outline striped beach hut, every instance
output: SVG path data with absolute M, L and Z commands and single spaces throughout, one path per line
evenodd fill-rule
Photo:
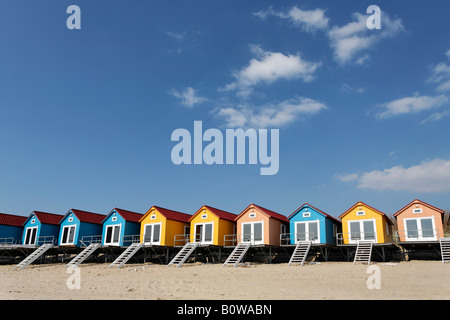
M 190 242 L 196 242 L 203 246 L 207 245 L 224 246 L 224 235 L 236 234 L 236 223 L 235 221 L 238 215 L 209 206 L 204 205 L 189 219 L 190 225 Z
M 28 217 L 25 222 L 23 231 L 22 242 L 23 245 L 31 245 L 52 244 L 56 244 L 59 238 L 60 222 L 64 216 L 59 214 L 50 213 L 39 211 L 33 211 Z
M 416 242 L 437 242 L 440 238 L 444 237 L 444 226 L 443 228 L 444 211 L 418 199 L 415 199 L 399 210 L 393 215 L 397 220 L 398 232 L 397 230 L 398 236 L 400 242 L 407 242 L 411 241 Z
M 105 215 L 85 211 L 76 209 L 70 209 L 60 222 L 60 227 L 59 240 L 58 242 L 59 246 L 69 246 L 80 247 L 85 245 L 88 243 L 82 243 L 83 238 L 92 238 L 90 237 L 101 235 L 102 229 L 102 220 L 104 219 Z
M 338 238 L 340 244 L 348 245 L 357 244 L 359 240 L 365 240 L 370 241 L 376 244 L 387 244 L 392 242 L 393 223 L 389 217 L 384 213 L 360 201 L 359 201 L 338 217 L 342 220 L 342 232 Z
M 142 214 L 118 208 L 113 208 L 102 222 L 103 226 L 102 231 L 102 246 L 129 246 L 133 242 L 139 242 L 140 222 L 139 222 L 143 215 Z
M 289 236 L 287 239 L 291 244 L 295 244 L 299 241 L 312 241 L 313 244 L 325 244 L 336 245 L 336 235 L 342 231 L 342 225 L 340 220 L 305 202 L 288 217 L 290 225 L 289 229 L 290 231 Z
M 10 214 L 0 213 L 0 245 L 9 244 L 15 244 L 20 243 L 23 231 L 23 225 L 28 217 Z
M 139 221 L 140 223 L 140 234 L 142 235 L 140 241 L 146 245 L 159 246 L 167 246 L 172 247 L 176 245 L 184 245 L 184 238 L 190 234 L 190 224 L 189 220 L 192 216 L 188 214 L 156 206 L 152 206 Z M 179 236 L 179 243 L 176 243 L 176 237 Z
M 237 216 L 235 220 L 237 224 L 237 243 L 244 242 L 249 242 L 255 245 L 261 245 L 280 246 L 280 235 L 287 232 L 289 222 L 286 216 L 280 214 L 262 207 L 255 204 L 251 204 L 246 208 Z

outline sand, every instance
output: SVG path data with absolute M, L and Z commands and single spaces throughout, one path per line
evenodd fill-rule
M 286 300 L 309 299 L 322 300 L 335 299 L 342 300 L 357 299 L 361 300 L 424 299 L 439 300 L 450 299 L 450 264 L 435 261 L 414 261 L 391 263 L 372 263 L 377 271 L 368 273 L 368 266 L 361 264 L 354 265 L 350 262 L 324 262 L 317 264 L 307 264 L 302 267 L 284 264 L 254 264 L 235 268 L 223 267 L 219 264 L 188 263 L 179 268 L 156 264 L 128 264 L 121 269 L 107 269 L 108 264 L 82 264 L 79 269 L 79 289 L 74 287 L 77 283 L 74 279 L 76 273 L 68 273 L 63 264 L 48 264 L 32 265 L 20 271 L 13 270 L 12 265 L 0 265 L 0 300 L 18 300 L 25 299 L 40 300 L 44 299 L 83 300 L 94 299 L 123 300 L 127 299 L 172 300 L 191 299 L 212 300 Z M 367 282 L 373 285 L 380 284 L 380 288 L 369 289 Z M 375 275 L 379 275 L 379 282 L 375 281 Z

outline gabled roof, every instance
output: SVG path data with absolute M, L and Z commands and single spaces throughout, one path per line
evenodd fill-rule
M 143 214 L 130 211 L 118 208 L 113 208 L 110 212 L 106 217 L 104 216 L 103 215 L 104 219 L 102 222 L 103 223 L 109 216 L 113 211 L 115 211 L 120 215 L 127 221 L 136 222 L 140 222 L 140 221 L 143 216 Z
M 161 214 L 167 219 L 172 220 L 189 223 L 188 222 L 192 216 L 188 214 L 172 210 L 157 206 L 152 206 L 147 212 L 140 220 L 141 221 L 154 209 L 158 211 Z
M 418 199 L 415 199 L 409 203 L 401 209 L 394 214 L 394 218 L 395 217 L 410 206 L 414 204 L 419 204 L 419 203 L 442 214 L 446 213 L 443 211 L 445 210 L 440 209 L 422 201 Z
M 302 205 L 297 209 L 290 215 L 289 215 L 288 219 L 290 219 L 300 211 L 303 207 L 307 206 L 313 209 L 319 213 L 332 220 L 337 223 L 341 223 L 341 220 L 334 217 L 317 208 L 312 205 L 308 203 L 305 203 Z
M 210 206 L 204 205 L 195 213 L 195 214 L 190 217 L 189 221 L 191 221 L 201 210 L 206 209 L 207 209 L 212 213 L 218 217 L 222 219 L 231 221 L 235 221 L 237 215 L 232 213 L 221 210 Z
M 64 217 L 63 215 L 56 214 L 38 211 L 33 211 L 23 224 L 25 224 L 31 216 L 33 213 L 39 221 L 44 224 L 49 224 L 58 225 L 60 222 Z
M 103 220 L 105 217 L 105 215 L 85 211 L 76 209 L 70 209 L 68 213 L 66 215 L 70 213 L 71 212 L 82 222 L 84 222 L 96 224 L 101 224 Z
M 286 216 L 280 214 L 265 208 L 252 203 L 239 214 L 235 219 L 236 221 L 240 217 L 251 207 L 253 207 L 257 209 L 265 215 L 279 220 L 285 222 L 289 222 Z
M 394 224 L 388 216 L 384 213 L 368 205 L 361 201 L 359 201 L 342 214 L 338 217 L 341 219 L 348 213 L 358 206 L 365 206 L 370 209 L 385 217 L 388 222 L 393 225 Z
M 21 216 L 10 214 L 0 213 L 0 225 L 16 226 L 20 227 L 23 226 L 23 225 L 27 219 L 27 217 L 25 216 Z

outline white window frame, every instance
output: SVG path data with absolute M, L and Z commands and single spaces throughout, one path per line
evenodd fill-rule
M 253 244 L 263 244 L 264 242 L 265 237 L 264 236 L 264 220 L 258 220 L 260 221 L 242 222 L 241 225 L 241 233 L 242 233 L 241 237 L 241 241 L 244 242 L 250 242 Z M 255 241 L 254 236 L 254 225 L 258 223 L 262 223 L 261 240 Z M 247 225 L 245 224 L 250 224 L 251 235 L 249 241 L 244 241 L 244 234 L 243 229 L 244 231 L 244 225 Z
M 76 239 L 77 225 L 75 224 L 71 224 L 73 225 L 66 225 L 62 226 L 61 233 L 61 238 L 60 245 L 74 245 L 76 241 Z M 63 241 L 64 229 L 69 228 L 67 236 L 67 240 L 69 238 L 70 230 L 73 226 L 74 228 L 74 234 L 73 241 L 71 242 L 61 242 Z
M 419 214 L 423 213 L 423 212 L 422 208 L 413 208 L 413 214 Z M 418 210 L 418 212 L 415 211 Z
M 24 238 L 23 240 L 25 245 L 36 245 L 38 240 L 38 226 L 34 226 L 32 227 L 28 227 L 25 229 L 25 233 Z M 28 232 L 30 232 L 30 240 L 31 238 L 32 230 L 35 229 L 36 229 L 35 239 L 34 243 L 26 243 L 27 233 Z
M 154 223 L 149 223 L 144 225 L 144 240 L 144 244 L 149 245 L 159 245 L 161 244 L 162 232 L 162 222 L 158 222 Z M 154 229 L 155 225 L 159 225 L 159 241 L 154 241 L 154 234 L 155 236 Z M 150 241 L 145 241 L 146 240 L 146 236 L 145 233 L 147 229 L 148 226 L 150 226 L 152 230 L 151 233 L 151 237 Z
M 356 211 L 356 216 L 365 216 L 365 211 L 363 210 L 360 210 Z
M 360 240 L 371 241 L 375 243 L 379 243 L 377 241 L 377 233 L 376 222 L 375 218 L 370 218 L 372 219 L 362 219 L 352 220 L 348 220 L 348 230 L 349 234 L 348 238 L 350 244 L 355 244 Z M 371 221 L 373 222 L 374 232 L 374 239 L 365 239 L 364 221 Z M 352 222 L 358 222 L 360 223 L 360 227 L 361 239 L 351 239 L 351 232 L 350 223 Z
M 302 217 L 307 218 L 311 217 L 311 212 L 303 212 L 302 215 Z
M 214 238 L 214 222 L 207 222 L 203 223 L 195 223 L 193 233 L 194 231 L 194 242 L 198 242 L 201 244 L 213 244 Z M 205 241 L 205 232 L 206 228 L 204 227 L 207 225 L 212 225 L 211 237 L 211 241 Z M 198 225 L 202 225 L 202 234 L 200 235 L 200 239 L 201 240 L 197 241 L 197 236 L 196 232 L 197 228 Z
M 305 224 L 305 234 L 307 235 L 305 241 L 308 241 L 309 231 L 309 223 L 317 223 L 317 232 L 318 230 L 317 240 L 311 240 L 313 244 L 314 243 L 320 243 L 321 238 L 320 235 L 320 221 L 318 218 L 317 220 L 297 221 L 296 220 L 294 228 L 295 238 L 295 243 L 299 242 L 298 241 L 297 238 L 297 225 L 300 224 Z
M 425 217 L 403 218 L 405 240 L 408 241 L 434 241 L 438 240 L 437 235 L 434 216 L 427 216 Z M 427 219 L 431 219 L 432 223 L 432 225 L 433 237 L 423 237 L 422 226 L 420 220 L 424 220 Z M 407 225 L 406 221 L 408 221 L 409 220 L 416 220 L 417 226 L 418 237 L 409 238 L 408 235 Z
M 110 224 L 105 227 L 104 245 L 111 246 L 120 246 L 121 240 L 120 234 L 121 235 L 122 224 Z M 119 226 L 119 237 L 118 242 L 114 242 L 114 228 L 116 227 Z M 107 229 L 109 228 L 113 228 L 112 234 L 111 237 L 111 242 L 106 242 L 107 238 L 106 236 L 108 232 Z

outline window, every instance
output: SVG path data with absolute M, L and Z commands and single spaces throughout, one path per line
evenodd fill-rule
M 255 244 L 262 244 L 263 242 L 263 224 L 262 220 L 257 222 L 250 222 L 242 223 L 242 230 L 243 234 L 242 237 L 242 241 L 247 242 L 251 242 Z
M 249 218 L 255 218 L 256 217 L 256 213 L 250 213 L 249 216 Z
M 30 227 L 32 228 L 27 228 L 26 230 L 24 242 L 25 245 L 32 245 L 36 244 L 36 239 L 37 231 L 38 227 Z
M 119 245 L 120 243 L 120 235 L 121 225 L 119 224 L 117 225 L 111 225 L 106 227 L 106 233 L 104 245 Z
M 303 212 L 303 217 L 310 217 L 311 215 L 311 213 L 309 212 Z
M 413 208 L 413 213 L 417 214 L 418 213 L 422 213 L 422 209 L 420 208 L 415 208 L 414 210 Z
M 207 214 L 202 214 L 201 217 L 201 219 L 207 219 Z
M 198 224 L 195 224 L 195 242 L 199 242 L 203 243 L 212 244 L 213 240 L 213 223 L 202 223 Z
M 155 220 L 156 219 L 156 215 L 151 215 L 150 218 L 151 220 Z
M 76 225 L 73 225 L 69 226 L 64 226 L 62 230 L 62 235 L 60 244 L 63 245 L 74 245 L 75 243 L 75 235 Z
M 365 211 L 357 211 L 356 214 L 358 216 L 364 216 L 365 215 Z
M 299 241 L 318 241 L 319 239 L 319 227 L 318 229 L 319 222 L 317 219 L 316 221 L 298 222 L 296 224 L 296 240 Z
M 113 222 L 117 221 L 117 217 L 112 217 L 111 221 Z
M 408 218 L 404 219 L 405 223 L 405 232 L 406 240 L 437 240 L 437 234 L 435 230 L 433 218 L 429 217 L 424 218 Z
M 146 244 L 160 245 L 161 233 L 161 223 L 151 223 L 153 224 L 149 224 L 145 225 L 144 242 Z
M 73 222 L 73 217 L 69 217 L 68 220 L 68 222 Z

